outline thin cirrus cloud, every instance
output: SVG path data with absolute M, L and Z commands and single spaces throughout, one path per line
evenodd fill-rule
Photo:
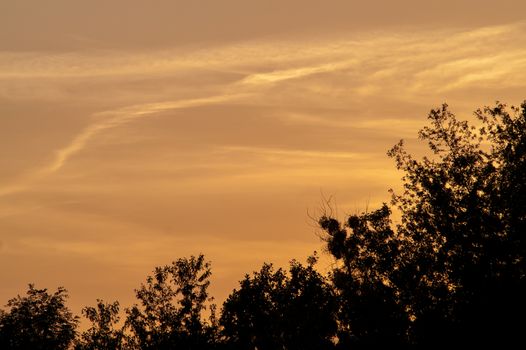
M 0 79 L 87 78 L 94 79 L 140 75 L 170 74 L 207 69 L 230 70 L 247 74 L 243 81 L 247 83 L 273 82 L 321 73 L 343 70 L 350 67 L 365 68 L 381 63 L 389 66 L 398 65 L 403 62 L 420 64 L 416 66 L 404 67 L 417 72 L 423 68 L 426 72 L 429 67 L 423 66 L 425 60 L 429 66 L 450 71 L 446 64 L 452 63 L 452 73 L 458 73 L 458 68 L 477 68 L 477 61 L 497 58 L 494 52 L 500 52 L 506 47 L 506 55 L 501 59 L 506 59 L 510 56 L 520 57 L 520 53 L 524 51 L 516 42 L 521 40 L 524 23 L 487 27 L 463 31 L 428 31 L 417 33 L 386 33 L 369 34 L 362 37 L 355 36 L 347 39 L 290 41 L 274 42 L 257 41 L 253 43 L 233 44 L 206 50 L 193 50 L 189 52 L 164 50 L 152 53 L 99 51 L 70 54 L 13 53 L 5 52 L 0 55 Z M 456 62 L 458 57 L 466 64 L 459 67 Z M 270 66 L 270 70 L 261 66 L 262 64 Z M 375 72 L 365 71 L 368 75 Z
M 509 25 L 488 27 L 465 31 L 429 32 L 402 36 L 398 34 L 369 35 L 362 39 L 357 38 L 326 41 L 320 39 L 310 42 L 270 44 L 265 42 L 233 45 L 188 53 L 163 51 L 149 54 L 113 53 L 49 55 L 2 53 L 0 57 L 0 78 L 7 83 L 0 87 L 0 95 L 9 100 L 13 85 L 22 84 L 24 91 L 42 91 L 29 87 L 48 83 L 63 92 L 52 97 L 66 98 L 69 84 L 79 79 L 103 85 L 109 80 L 127 79 L 131 76 L 163 76 L 168 87 L 172 79 L 203 70 L 213 75 L 213 71 L 235 72 L 235 77 L 209 87 L 203 86 L 204 96 L 192 91 L 187 98 L 173 100 L 171 87 L 160 91 L 158 100 L 169 99 L 169 102 L 150 102 L 120 106 L 95 113 L 89 118 L 94 121 L 72 138 L 70 143 L 55 152 L 55 157 L 50 163 L 28 175 L 23 175 L 14 183 L 0 189 L 0 196 L 25 190 L 35 179 L 55 173 L 76 154 L 86 147 L 97 135 L 128 124 L 139 119 L 169 110 L 190 108 L 236 101 L 247 104 L 269 103 L 280 104 L 275 100 L 275 92 L 292 85 L 311 95 L 310 103 L 341 103 L 344 94 L 348 103 L 360 104 L 362 99 L 372 96 L 406 101 L 415 96 L 426 96 L 449 93 L 472 87 L 497 87 L 521 86 L 526 74 L 526 49 L 516 43 L 524 32 L 524 23 Z M 295 112 L 282 114 L 279 118 L 297 123 L 316 124 L 336 127 L 373 128 L 383 125 L 403 127 L 416 125 L 413 121 L 394 118 L 340 121 L 333 118 L 304 115 Z M 131 101 L 141 90 L 129 92 L 124 101 Z
M 147 117 L 162 112 L 169 110 L 174 110 L 227 102 L 243 97 L 245 95 L 221 95 L 209 97 L 185 100 L 145 104 L 96 113 L 93 117 L 103 117 L 104 119 L 100 122 L 95 123 L 89 126 L 73 139 L 71 143 L 57 152 L 57 156 L 53 162 L 43 169 L 44 174 L 53 173 L 61 169 L 69 159 L 84 148 L 91 139 L 101 132 L 124 125 L 138 119 Z
M 221 95 L 204 98 L 137 105 L 96 113 L 93 117 L 102 119 L 101 121 L 93 123 L 87 127 L 77 135 L 73 139 L 69 144 L 57 151 L 54 160 L 49 164 L 29 175 L 24 176 L 19 182 L 2 188 L 0 188 L 0 196 L 11 194 L 27 189 L 32 183 L 42 177 L 51 175 L 61 169 L 71 157 L 86 147 L 89 141 L 100 133 L 132 122 L 137 119 L 144 118 L 165 111 L 225 102 L 234 100 L 243 96 L 241 95 Z

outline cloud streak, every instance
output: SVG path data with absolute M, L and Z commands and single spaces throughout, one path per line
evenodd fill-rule
M 189 108 L 223 103 L 235 100 L 247 96 L 247 94 L 225 94 L 209 97 L 183 100 L 169 101 L 136 105 L 95 113 L 93 117 L 101 120 L 88 126 L 76 136 L 73 139 L 69 144 L 57 151 L 54 160 L 49 164 L 38 170 L 31 175 L 23 177 L 16 183 L 0 188 L 0 196 L 4 196 L 25 190 L 35 181 L 41 178 L 55 173 L 65 166 L 69 159 L 81 151 L 87 146 L 88 142 L 99 134 L 110 129 L 125 125 L 139 119 L 146 118 L 165 111 Z
M 339 152 L 335 151 L 331 152 L 313 151 L 303 150 L 287 149 L 269 148 L 253 147 L 231 146 L 225 146 L 221 149 L 227 152 L 242 152 L 272 156 L 283 156 L 297 158 L 319 158 L 324 159 L 328 158 L 341 159 L 366 159 L 368 157 L 362 153 L 344 152 Z
M 94 114 L 94 117 L 104 117 L 102 121 L 89 126 L 72 140 L 70 144 L 58 151 L 55 160 L 41 171 L 44 174 L 50 174 L 60 170 L 71 157 L 82 150 L 93 137 L 100 133 L 109 129 L 121 126 L 142 118 L 153 116 L 154 114 L 166 111 L 203 106 L 228 102 L 246 96 L 246 94 L 228 95 L 229 94 L 202 98 L 154 103 L 131 106 L 114 110 L 106 111 Z
M 0 188 L 0 196 L 22 191 L 40 178 L 56 173 L 75 155 L 81 151 L 99 134 L 164 111 L 225 103 L 236 100 L 249 103 L 248 97 L 255 97 L 251 102 L 273 104 L 273 99 L 280 98 L 280 85 L 292 84 L 299 96 L 284 96 L 294 103 L 312 104 L 321 99 L 324 104 L 341 103 L 343 95 L 347 104 L 360 106 L 363 100 L 371 96 L 382 96 L 406 102 L 417 96 L 435 96 L 437 92 L 444 94 L 476 86 L 521 86 L 526 79 L 526 48 L 515 43 L 524 35 L 526 27 L 524 23 L 490 27 L 464 31 L 370 35 L 362 38 L 272 43 L 266 42 L 232 45 L 214 49 L 182 53 L 169 50 L 150 54 L 129 54 L 118 55 L 114 53 L 50 55 L 0 53 L 0 78 L 5 84 L 0 85 L 0 96 L 9 99 L 14 87 L 21 83 L 24 91 L 33 91 L 31 84 L 43 85 L 42 79 L 51 79 L 50 84 L 58 86 L 57 90 L 67 91 L 75 79 L 88 79 L 96 85 L 98 81 L 136 76 L 167 76 L 167 90 L 159 93 L 167 97 L 174 94 L 170 89 L 171 81 L 183 73 L 190 76 L 196 72 L 215 70 L 222 72 L 234 72 L 238 79 L 219 81 L 216 86 L 203 86 L 203 93 L 193 91 L 190 97 L 173 101 L 146 103 L 111 109 L 93 114 L 92 119 L 96 121 L 86 127 L 67 144 L 56 152 L 52 161 L 31 174 L 22 176 L 14 183 Z M 400 128 L 414 125 L 410 120 L 402 121 L 390 116 L 368 120 L 342 119 L 303 115 L 287 112 L 282 119 L 298 123 L 322 125 L 335 127 L 378 128 L 383 123 Z M 125 99 L 131 101 L 145 94 L 139 89 L 135 95 L 131 94 Z M 277 89 L 270 97 L 267 88 Z M 268 58 L 265 65 L 261 63 L 263 56 Z
M 253 85 L 266 85 L 280 82 L 292 79 L 296 79 L 318 74 L 334 72 L 340 70 L 345 69 L 353 65 L 357 61 L 353 60 L 348 61 L 337 62 L 290 69 L 279 70 L 265 73 L 258 73 L 250 75 L 241 81 L 242 84 Z

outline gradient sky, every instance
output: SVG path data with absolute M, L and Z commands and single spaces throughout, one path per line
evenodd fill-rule
M 133 303 L 133 291 L 154 267 L 191 254 L 203 253 L 213 262 L 213 294 L 221 303 L 245 273 L 259 268 L 264 260 L 284 266 L 292 257 L 303 261 L 313 250 L 323 250 L 313 219 L 325 197 L 333 196 L 340 217 L 367 209 L 389 200 L 388 188 L 399 186 L 400 175 L 385 152 L 402 137 L 416 153 L 422 149 L 415 141 L 416 131 L 424 125 L 428 111 L 446 101 L 459 116 L 469 117 L 474 109 L 498 100 L 517 105 L 526 97 L 526 23 L 521 21 L 526 10 L 525 1 L 412 1 L 202 0 L 181 1 L 81 0 L 0 0 L 0 304 L 24 290 L 29 282 L 52 289 L 63 284 L 71 293 L 70 305 L 76 313 L 99 298 L 120 301 L 125 307 Z

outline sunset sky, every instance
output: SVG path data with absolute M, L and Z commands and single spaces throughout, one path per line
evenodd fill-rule
M 28 283 L 53 289 L 63 284 L 70 292 L 70 306 L 76 313 L 99 298 L 129 306 L 134 302 L 134 291 L 154 267 L 181 257 L 202 253 L 213 262 L 212 293 L 220 304 L 245 274 L 259 268 L 265 260 L 283 266 L 293 258 L 303 261 L 314 250 L 323 251 L 312 216 L 319 215 L 322 200 L 331 196 L 340 218 L 389 201 L 388 189 L 400 186 L 400 175 L 385 152 L 402 137 L 416 153 L 423 149 L 414 139 L 430 109 L 446 102 L 458 116 L 469 117 L 473 110 L 498 100 L 516 105 L 526 98 L 526 1 L 411 0 L 327 1 L 291 0 L 132 0 L 0 0 L 0 305 L 25 290 Z M 319 269 L 325 272 L 330 261 L 324 258 Z

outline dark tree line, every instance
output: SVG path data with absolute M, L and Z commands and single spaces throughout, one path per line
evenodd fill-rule
M 488 346 L 507 348 L 524 342 L 526 305 L 525 227 L 526 219 L 526 101 L 518 109 L 500 104 L 474 112 L 478 120 L 476 127 L 457 119 L 445 105 L 429 112 L 430 125 L 420 130 L 419 137 L 429 145 L 429 156 L 417 159 L 407 152 L 402 141 L 388 152 L 404 175 L 402 193 L 392 193 L 392 202 L 370 212 L 350 216 L 343 222 L 327 214 L 318 219 L 324 234 L 327 252 L 336 260 L 332 270 L 326 277 L 315 269 L 317 257 L 312 255 L 305 265 L 293 260 L 287 271 L 265 263 L 261 269 L 245 277 L 227 299 L 218 313 L 208 292 L 211 273 L 210 263 L 201 255 L 177 260 L 170 265 L 158 267 L 136 291 L 137 304 L 121 311 L 119 303 L 98 300 L 95 306 L 85 307 L 81 312 L 91 325 L 82 333 L 76 331 L 79 319 L 66 308 L 67 291 L 60 287 L 54 294 L 30 285 L 26 295 L 9 300 L 5 310 L 0 310 L 0 349 L 237 349 L 355 349 L 388 346 L 407 348 L 432 348 L 450 346 Z M 391 218 L 394 210 L 401 219 L 394 225 Z
M 344 224 L 331 217 L 321 217 L 320 224 L 327 233 L 328 251 L 341 263 L 334 271 L 334 285 L 340 296 L 341 309 L 339 319 L 343 334 L 342 343 L 360 346 L 399 344 L 406 346 L 431 347 L 454 345 L 507 347 L 512 344 L 524 344 L 522 336 L 526 330 L 525 314 L 526 284 L 525 254 L 526 248 L 526 101 L 520 107 L 508 109 L 501 103 L 475 111 L 479 126 L 470 126 L 468 122 L 457 120 L 445 105 L 429 112 L 430 125 L 420 131 L 419 138 L 428 143 L 432 154 L 417 160 L 406 151 L 402 141 L 388 152 L 404 175 L 402 193 L 393 193 L 391 205 L 401 216 L 401 222 L 395 226 L 390 221 L 391 209 L 386 205 L 371 213 L 350 216 Z

